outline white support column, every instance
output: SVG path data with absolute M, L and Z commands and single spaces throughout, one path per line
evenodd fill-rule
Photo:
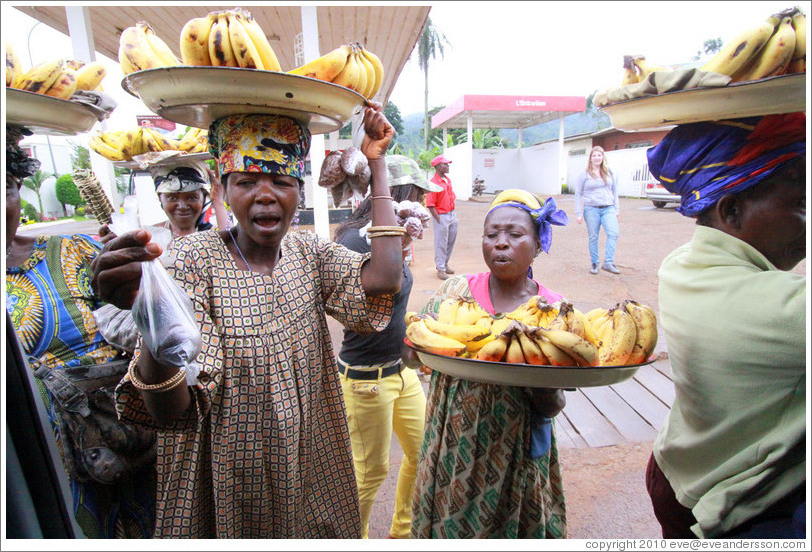
M 443 127 L 442 132 L 442 137 L 443 147 L 442 147 L 444 154 L 447 148 L 447 128 Z
M 559 116 L 558 160 L 558 182 L 559 186 L 558 193 L 561 194 L 562 187 L 566 180 L 567 170 L 566 163 L 566 159 L 564 147 L 565 125 L 565 117 L 562 112 Z
M 310 152 L 311 170 L 311 187 L 313 203 L 315 233 L 320 237 L 329 240 L 329 214 L 327 190 L 317 185 L 318 178 L 325 158 L 325 142 L 324 135 L 312 135 Z M 320 56 L 318 26 L 317 5 L 302 5 L 301 8 L 303 46 L 305 59 L 305 63 L 312 61 Z
M 522 128 L 519 128 L 518 131 L 518 149 L 521 149 L 523 144 L 522 139 L 523 137 Z
M 95 44 L 88 7 L 84 6 L 69 5 L 65 7 L 67 23 L 73 51 L 71 58 L 88 63 L 96 60 Z M 90 149 L 90 157 L 91 167 L 112 204 L 116 206 L 123 204 L 123 198 L 119 198 L 115 183 L 115 174 L 113 164 L 108 160 Z M 105 131 L 107 127 L 106 121 L 101 121 L 99 125 L 101 130 Z
M 467 115 L 467 140 L 470 146 L 473 147 L 473 117 L 470 111 Z

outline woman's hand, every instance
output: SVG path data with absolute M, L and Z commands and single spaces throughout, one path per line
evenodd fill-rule
M 99 238 L 99 242 L 104 245 L 118 236 L 111 230 L 107 224 L 105 224 L 100 227 L 98 234 Z
M 211 169 L 207 169 L 210 178 L 211 186 L 211 197 L 212 203 L 218 202 L 222 203 L 223 199 L 223 189 L 221 181 L 217 176 Z
M 361 147 L 362 153 L 370 160 L 382 158 L 385 154 L 391 141 L 394 136 L 394 129 L 384 115 L 382 109 L 382 104 L 370 101 L 364 113 L 364 123 L 365 135 Z
M 101 251 L 94 259 L 91 266 L 93 273 L 91 285 L 95 293 L 101 300 L 112 304 L 121 309 L 130 309 L 138 293 L 141 277 L 141 262 L 152 260 L 160 256 L 162 250 L 159 245 L 150 241 L 151 237 L 148 231 L 141 229 L 112 238 L 107 242 Z

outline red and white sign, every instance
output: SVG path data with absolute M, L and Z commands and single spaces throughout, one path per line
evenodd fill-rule
M 174 131 L 176 128 L 176 124 L 157 115 L 136 115 L 138 126 L 155 128 L 160 130 L 169 131 Z

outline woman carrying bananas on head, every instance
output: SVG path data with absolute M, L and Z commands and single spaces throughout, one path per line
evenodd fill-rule
M 807 431 L 807 277 L 794 267 L 806 257 L 807 133 L 805 112 L 679 125 L 648 153 L 649 169 L 666 189 L 681 196 L 680 214 L 696 219 L 697 226 L 691 241 L 668 254 L 659 268 L 659 321 L 667 340 L 676 398 L 654 444 L 646 475 L 647 488 L 664 538 L 805 538 Z
M 226 198 L 239 224 L 226 230 L 199 232 L 173 243 L 174 263 L 170 271 L 192 299 L 203 343 L 195 362 L 202 368 L 195 384 L 188 387 L 175 368 L 159 364 L 145 347 L 138 346 L 129 374 L 118 387 L 118 406 L 123 419 L 157 427 L 159 472 L 156 537 L 245 538 L 359 538 L 361 533 L 358 496 L 344 406 L 326 318 L 327 313 L 360 334 L 383 329 L 390 321 L 394 295 L 401 286 L 401 233 L 382 230 L 372 241 L 370 254 L 363 255 L 309 233 L 288 232 L 301 195 L 310 138 L 308 129 L 293 119 L 275 115 L 235 115 L 216 120 L 209 129 L 210 150 L 218 162 Z M 161 251 L 143 228 L 110 241 L 96 260 L 93 282 L 101 295 L 121 308 L 131 307 L 141 278 L 140 261 L 155 259 Z M 366 134 L 361 148 L 372 170 L 372 195 L 381 199 L 373 202 L 372 221 L 375 227 L 394 227 L 396 222 L 387 184 L 384 154 L 394 133 L 378 103 L 366 109 L 364 120 Z
M 199 231 L 211 229 L 213 225 L 204 219 L 208 204 L 213 208 L 218 228 L 226 229 L 230 226 L 227 212 L 222 200 L 222 185 L 204 161 L 196 160 L 186 160 L 176 156 L 161 160 L 150 165 L 148 169 L 153 180 L 160 205 L 167 217 L 166 221 L 158 223 L 153 227 L 169 229 L 173 239 L 183 237 Z M 105 224 L 99 229 L 100 242 L 106 243 L 116 236 Z
M 564 407 L 565 399 L 561 389 L 528 389 L 475 382 L 434 371 L 432 375 L 427 405 L 425 434 L 419 457 L 412 520 L 412 538 L 566 538 L 565 503 L 552 420 Z M 521 190 L 506 190 L 495 198 L 485 219 L 482 246 L 484 259 L 489 271 L 478 274 L 453 276 L 443 283 L 422 310 L 426 313 L 437 313 L 442 302 L 449 297 L 473 299 L 483 311 L 492 314 L 510 312 L 534 296 L 544 296 L 550 304 L 564 298 L 533 280 L 531 265 L 541 251 L 549 252 L 552 235 L 551 225 L 566 225 L 569 219 L 550 197 L 542 206 L 534 195 Z

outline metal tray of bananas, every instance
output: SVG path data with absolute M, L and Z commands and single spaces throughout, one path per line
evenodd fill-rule
M 6 122 L 26 127 L 35 134 L 61 136 L 72 136 L 90 131 L 99 120 L 97 112 L 85 104 L 57 98 L 43 94 L 6 87 Z
M 657 358 L 653 354 L 646 362 L 632 365 L 585 367 L 572 367 L 499 362 L 448 356 L 422 351 L 406 340 L 406 344 L 415 350 L 421 362 L 433 370 L 459 378 L 485 383 L 511 386 L 545 388 L 572 388 L 605 386 L 621 382 L 633 377 L 640 367 L 653 363 Z
M 806 110 L 806 73 L 775 76 L 749 82 L 734 82 L 722 87 L 694 88 L 628 100 L 600 107 L 610 118 L 613 126 L 620 130 L 629 131 L 664 127 L 681 124 L 784 113 Z
M 141 99 L 150 110 L 168 120 L 193 127 L 206 128 L 216 119 L 235 114 L 263 113 L 285 115 L 298 120 L 307 126 L 313 134 L 325 134 L 342 128 L 366 101 L 361 94 L 339 85 L 312 78 L 285 73 L 245 68 L 197 66 L 171 66 L 138 71 L 126 75 L 122 81 L 123 90 Z

